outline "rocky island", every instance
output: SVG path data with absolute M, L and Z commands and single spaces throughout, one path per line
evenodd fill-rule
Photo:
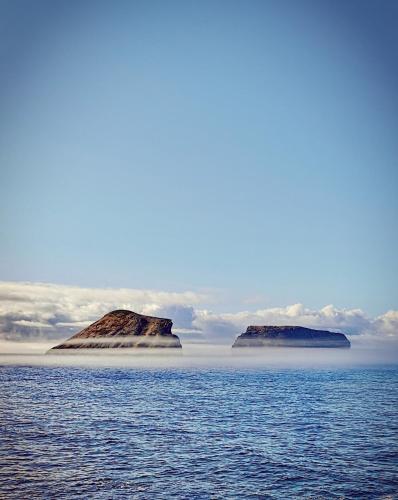
M 129 348 L 181 348 L 181 344 L 178 336 L 174 335 L 171 331 L 172 323 L 171 319 L 160 318 L 143 315 L 127 310 L 116 310 L 107 314 L 100 319 L 81 331 L 77 333 L 67 340 L 49 350 L 49 354 L 62 349 L 74 350 L 78 349 Z
M 232 347 L 305 347 L 340 348 L 349 348 L 351 344 L 344 334 L 322 330 L 318 330 L 296 326 L 249 326 L 246 331 L 237 337 Z

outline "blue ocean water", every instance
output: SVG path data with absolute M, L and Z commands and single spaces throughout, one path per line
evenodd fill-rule
M 187 369 L 145 369 L 105 367 L 3 365 L 0 371 L 1 450 L 0 497 L 14 499 L 125 499 L 227 499 L 306 498 L 389 499 L 398 498 L 397 466 L 398 452 L 398 369 L 385 367 L 315 369 L 311 368 L 293 369 Z

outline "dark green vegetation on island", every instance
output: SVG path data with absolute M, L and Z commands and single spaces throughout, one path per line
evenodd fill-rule
M 129 348 L 181 348 L 181 344 L 178 336 L 174 335 L 171 331 L 172 323 L 171 319 L 160 318 L 142 315 L 128 310 L 116 310 L 107 314 L 97 321 L 73 336 L 71 338 L 52 348 L 49 352 L 60 349 L 67 349 L 74 350 L 78 349 Z
M 244 334 L 243 332 L 235 341 L 232 347 L 311 347 L 334 348 L 348 348 L 352 345 L 344 334 L 322 330 L 318 330 L 296 326 L 249 326 Z

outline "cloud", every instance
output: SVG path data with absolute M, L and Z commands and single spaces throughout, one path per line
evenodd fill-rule
M 195 309 L 191 306 L 183 305 L 179 305 L 175 304 L 162 306 L 157 304 L 152 304 L 151 306 L 147 305 L 142 311 L 143 314 L 154 315 L 161 317 L 172 318 L 174 327 L 181 329 L 194 329 L 193 322 L 196 318 Z
M 85 288 L 43 283 L 0 282 L 0 336 L 7 339 L 26 338 L 61 338 L 75 333 L 108 312 L 115 309 L 127 309 L 146 314 L 162 312 L 175 314 L 182 325 L 192 327 L 191 323 L 194 316 L 193 306 L 205 300 L 206 296 L 193 292 L 171 292 L 131 289 Z
M 193 324 L 200 328 L 210 339 L 216 331 L 219 340 L 223 337 L 230 339 L 237 334 L 245 331 L 248 325 L 297 325 L 320 329 L 324 329 L 341 332 L 351 336 L 361 336 L 383 338 L 393 338 L 398 340 L 398 311 L 389 311 L 382 315 L 375 318 L 368 317 L 361 309 L 341 309 L 328 305 L 318 310 L 313 310 L 305 307 L 300 303 L 284 307 L 261 309 L 254 312 L 248 311 L 226 314 L 214 314 L 208 311 L 197 311 L 197 317 Z
M 398 341 L 398 311 L 392 310 L 373 318 L 368 316 L 360 309 L 344 309 L 328 305 L 320 309 L 310 309 L 301 304 L 295 304 L 284 307 L 242 311 L 233 313 L 216 313 L 203 307 L 204 303 L 210 301 L 211 297 L 191 291 L 181 292 L 172 292 L 132 289 L 85 288 L 43 283 L 30 283 L 0 282 L 0 338 L 14 340 L 67 338 L 111 310 L 123 308 L 146 314 L 172 318 L 173 322 L 173 331 L 180 336 L 183 342 L 203 342 L 231 344 L 235 337 L 247 329 L 248 325 L 272 324 L 277 325 L 296 325 L 340 331 L 354 338 L 371 339 L 390 339 Z
M 386 313 L 376 318 L 374 324 L 375 328 L 381 332 L 385 335 L 389 337 L 398 337 L 398 311 L 394 310 L 391 310 Z

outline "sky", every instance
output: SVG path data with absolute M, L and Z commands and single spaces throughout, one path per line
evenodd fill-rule
M 22 295 L 34 303 L 37 289 L 43 282 L 49 295 L 56 289 L 76 298 L 77 290 L 93 289 L 93 296 L 108 288 L 113 298 L 102 302 L 95 314 L 111 303 L 117 305 L 120 290 L 129 290 L 133 298 L 123 302 L 134 305 L 134 293 L 182 294 L 185 300 L 167 301 L 167 307 L 191 308 L 196 319 L 202 310 L 221 318 L 278 309 L 284 322 L 286 307 L 304 304 L 297 318 L 305 323 L 305 310 L 318 315 L 329 305 L 336 311 L 360 311 L 371 323 L 398 309 L 397 221 L 398 95 L 398 4 L 394 1 L 269 0 L 265 1 L 50 1 L 0 0 L 0 199 L 1 221 L 0 278 L 5 288 L 2 307 L 6 319 Z M 14 321 L 42 322 L 41 311 L 30 315 L 20 307 Z M 141 310 L 163 311 L 164 303 L 158 298 L 137 304 Z M 69 298 L 81 311 L 87 306 Z

